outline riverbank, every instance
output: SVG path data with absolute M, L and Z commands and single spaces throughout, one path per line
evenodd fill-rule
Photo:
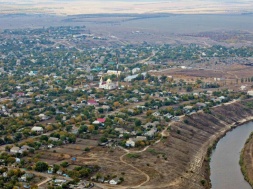
M 245 180 L 253 187 L 253 159 L 252 155 L 253 151 L 253 132 L 252 132 L 249 137 L 245 143 L 244 147 L 241 152 L 240 158 L 240 162 L 239 162 L 241 167 L 241 171 L 243 175 Z
M 253 104 L 253 99 L 248 99 L 243 101 L 239 101 L 215 107 L 211 109 L 210 113 L 199 112 L 194 114 L 185 116 L 178 122 L 171 122 L 169 129 L 169 136 L 164 138 L 158 143 L 151 146 L 148 150 L 141 153 L 139 158 L 126 159 L 125 161 L 133 165 L 142 171 L 149 175 L 150 180 L 139 188 L 158 188 L 163 189 L 167 188 L 174 189 L 207 189 L 211 188 L 209 159 L 206 153 L 210 153 L 211 147 L 230 130 L 253 119 L 253 109 L 248 104 Z
M 208 181 L 208 187 L 205 188 L 209 189 L 213 187 L 212 186 L 210 178 L 210 162 L 213 151 L 215 150 L 218 143 L 222 138 L 226 136 L 227 133 L 240 126 L 252 121 L 253 120 L 253 116 L 250 116 L 246 118 L 233 123 L 233 124 L 230 125 L 230 128 L 221 132 L 219 136 L 218 136 L 216 140 L 214 140 L 212 145 L 208 148 L 207 153 L 205 157 L 205 161 L 203 165 L 203 167 L 205 167 L 207 171 L 207 174 L 205 179 Z M 247 181 L 249 181 L 246 178 L 244 179 Z M 243 175 L 245 174 L 242 171 Z M 253 138 L 252 141 L 253 143 Z M 241 163 L 241 160 L 240 161 Z

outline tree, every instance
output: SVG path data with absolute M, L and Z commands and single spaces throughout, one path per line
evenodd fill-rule
M 47 171 L 48 169 L 48 164 L 44 162 L 38 161 L 40 162 L 37 162 L 35 166 L 35 170 L 39 172 Z
M 137 119 L 136 121 L 135 119 L 135 126 L 141 126 L 142 123 L 141 120 Z
M 22 138 L 22 134 L 18 132 L 19 133 L 15 133 L 14 137 L 15 141 L 20 141 Z
M 82 125 L 82 127 L 81 125 L 78 131 L 80 133 L 87 132 L 88 128 L 86 125 Z
M 7 163 L 8 163 L 12 164 L 16 161 L 14 157 L 8 157 L 7 159 Z
M 103 135 L 100 139 L 100 142 L 103 143 L 107 142 L 109 140 L 105 137 Z
M 60 168 L 60 166 L 56 164 L 54 164 L 53 167 L 53 173 L 56 173 Z
M 187 92 L 189 92 L 193 91 L 193 88 L 191 86 L 187 86 L 186 89 Z
M 120 107 L 120 103 L 117 101 L 113 103 L 113 106 L 116 108 Z
M 154 112 L 152 110 L 148 110 L 146 113 L 147 116 L 149 116 Z
M 69 163 L 65 161 L 60 164 L 60 165 L 65 168 L 69 166 Z
M 70 125 L 66 127 L 66 131 L 69 132 L 72 130 L 72 126 Z
M 163 83 L 167 80 L 167 76 L 163 75 L 160 77 L 160 79 Z
M 42 135 L 40 138 L 41 142 L 43 140 L 48 141 L 48 136 L 46 135 Z

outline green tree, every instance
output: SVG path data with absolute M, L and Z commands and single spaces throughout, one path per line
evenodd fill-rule
M 136 121 L 135 119 L 135 126 L 141 126 L 142 123 L 141 120 L 137 119 Z
M 35 166 L 35 170 L 39 172 L 47 171 L 48 169 L 48 164 L 44 162 L 38 161 L 40 162 L 37 162 Z

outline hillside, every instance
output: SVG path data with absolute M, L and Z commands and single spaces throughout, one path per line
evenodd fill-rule
M 125 158 L 128 163 L 130 163 L 150 176 L 150 181 L 140 188 L 157 188 L 186 189 L 184 188 L 193 189 L 197 189 L 210 188 L 209 179 L 209 167 L 208 158 L 205 158 L 207 152 L 215 141 L 224 135 L 226 131 L 230 130 L 231 128 L 252 118 L 253 111 L 246 105 L 248 101 L 244 101 L 216 107 L 211 110 L 211 114 L 201 113 L 194 114 L 190 116 L 186 116 L 182 122 L 173 122 L 170 127 L 170 135 L 161 142 L 154 145 L 144 152 L 137 158 Z

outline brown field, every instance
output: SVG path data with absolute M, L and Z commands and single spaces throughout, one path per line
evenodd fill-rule
M 207 68 L 191 69 L 180 69 L 182 68 L 174 69 L 170 69 L 162 70 L 158 72 L 154 72 L 151 74 L 158 75 L 169 75 L 179 77 L 183 77 L 202 78 L 221 78 L 234 79 L 252 77 L 253 75 L 253 66 L 247 66 L 238 64 L 226 65 L 225 64 L 217 68 Z
M 210 83 L 218 83 L 223 88 L 225 88 L 233 90 L 241 90 L 239 86 L 245 85 L 247 90 L 251 89 L 252 83 L 244 80 L 253 77 L 253 66 L 247 66 L 238 64 L 226 65 L 224 64 L 217 69 L 217 68 L 212 69 L 210 68 L 188 69 L 175 68 L 157 71 L 155 72 L 150 72 L 151 75 L 161 76 L 162 75 L 172 76 L 174 80 L 178 81 L 182 79 L 183 80 L 189 83 L 194 83 L 198 80 L 202 80 L 203 82 Z M 243 83 L 240 79 L 244 79 Z

